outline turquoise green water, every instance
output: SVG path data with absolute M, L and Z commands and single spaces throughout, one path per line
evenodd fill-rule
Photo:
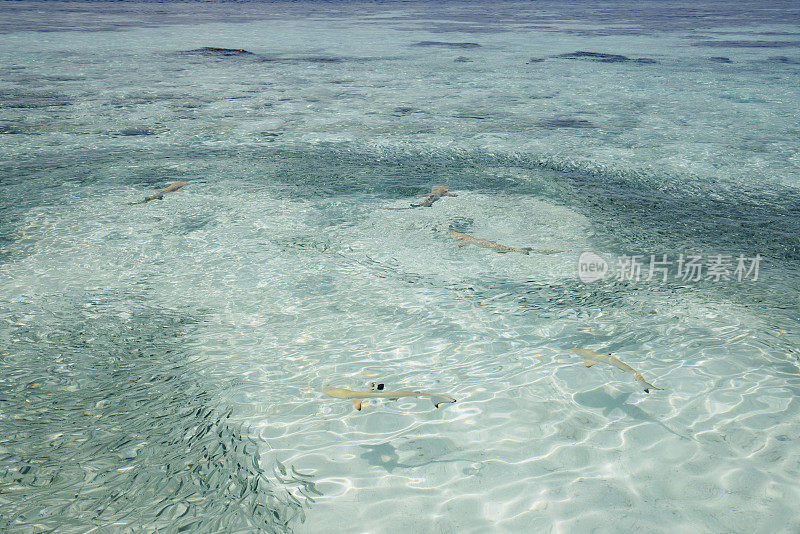
M 779 4 L 750 12 L 711 5 L 675 19 L 667 8 L 629 12 L 587 6 L 526 8 L 513 4 L 339 6 L 335 4 L 61 4 L 51 12 L 32 2 L 1 7 L 27 25 L 0 33 L 0 477 L 0 523 L 2 531 L 401 532 L 792 532 L 800 529 L 798 422 L 798 153 L 796 12 Z M 586 250 L 613 259 L 633 255 L 763 256 L 758 280 L 617 280 L 614 275 L 588 285 L 578 279 L 578 255 Z M 349 402 L 322 395 L 324 385 L 364 390 L 370 384 L 451 395 L 459 402 L 435 409 L 427 399 L 369 400 L 358 413 Z M 578 347 L 613 353 L 663 390 L 645 394 L 632 377 L 603 364 L 588 368 L 566 350 Z M 473 246 L 459 247 L 448 231 L 463 232 L 511 246 L 568 251 L 552 255 L 501 253 Z M 423 209 L 401 210 L 438 183 L 457 193 Z M 159 201 L 128 206 L 176 180 L 190 183 Z M 186 52 L 205 46 L 247 49 L 249 56 Z M 579 51 L 624 55 L 624 60 L 559 57 Z

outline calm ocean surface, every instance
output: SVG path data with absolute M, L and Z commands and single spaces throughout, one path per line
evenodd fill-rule
M 798 533 L 800 518 L 800 6 L 790 1 L 742 2 L 31 2 L 0 3 L 0 532 L 549 533 Z M 363 410 L 321 393 L 324 385 L 363 390 L 374 381 L 396 389 L 448 394 L 458 402 L 436 408 L 424 397 L 365 401 Z M 631 375 L 602 362 L 588 369 L 573 348 L 612 353 L 661 389 L 645 393 Z M 528 255 L 460 244 L 450 230 L 515 247 L 566 251 Z M 436 184 L 456 192 L 426 208 L 405 210 Z M 160 200 L 129 205 L 178 180 L 189 184 Z

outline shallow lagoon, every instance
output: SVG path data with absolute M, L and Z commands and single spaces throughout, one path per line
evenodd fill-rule
M 0 37 L 0 314 L 0 399 L 0 526 L 14 532 L 111 530 L 328 532 L 629 532 L 641 529 L 695 532 L 792 532 L 798 530 L 798 270 L 798 42 L 796 8 L 778 4 L 747 13 L 710 4 L 680 18 L 667 8 L 620 13 L 614 6 L 524 9 L 518 4 L 427 5 L 239 4 L 60 3 L 57 7 L 25 2 L 3 5 L 3 11 L 28 22 L 22 30 L 3 25 Z M 759 280 L 627 280 L 579 281 L 577 259 L 587 249 L 613 260 L 624 255 L 763 255 Z M 426 398 L 366 402 L 363 411 L 320 393 L 325 384 L 360 389 L 377 380 L 392 388 L 452 394 L 459 402 L 436 410 Z M 645 395 L 631 377 L 603 364 L 588 369 L 566 350 L 576 346 L 614 353 L 664 390 Z M 450 229 L 514 246 L 570 250 L 562 254 L 529 256 L 455 245 Z M 459 194 L 424 209 L 401 210 L 436 183 Z M 182 190 L 141 206 L 127 205 L 174 181 L 191 182 Z M 253 55 L 186 53 L 205 46 L 247 49 Z M 582 50 L 627 58 L 564 57 Z

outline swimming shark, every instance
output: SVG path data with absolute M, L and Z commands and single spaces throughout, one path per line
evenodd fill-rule
M 472 244 L 482 247 L 495 249 L 498 253 L 519 252 L 527 255 L 531 253 L 548 254 L 566 252 L 562 250 L 537 250 L 529 247 L 521 248 L 511 247 L 481 238 L 477 238 L 468 234 L 449 230 L 448 235 L 460 240 L 457 246 L 461 247 Z
M 649 383 L 633 368 L 614 357 L 609 353 L 601 354 L 589 349 L 571 349 L 566 351 L 584 357 L 584 366 L 590 367 L 599 362 L 607 363 L 624 371 L 629 372 L 633 375 L 634 379 L 644 386 L 644 392 L 649 393 L 650 389 L 659 390 L 664 389 L 655 386 Z
M 371 384 L 371 390 L 363 391 L 355 391 L 347 389 L 334 387 L 324 387 L 322 391 L 327 395 L 335 398 L 351 400 L 356 410 L 361 410 L 362 406 L 362 401 L 366 398 L 386 398 L 392 400 L 396 400 L 402 397 L 410 397 L 425 396 L 430 397 L 437 409 L 441 403 L 453 403 L 457 401 L 449 396 L 438 394 L 433 394 L 411 391 L 384 391 L 384 384 Z
M 422 207 L 431 207 L 432 204 L 444 196 L 449 196 L 454 197 L 459 195 L 448 192 L 448 186 L 432 186 L 430 194 L 420 195 L 427 197 L 421 203 L 415 204 L 410 204 L 410 207 L 386 207 L 381 209 L 390 210 L 407 210 Z
M 129 205 L 134 205 L 148 202 L 157 199 L 163 199 L 164 194 L 175 191 L 181 188 L 189 182 L 174 182 L 167 187 L 159 190 L 154 194 L 145 198 L 144 200 L 129 203 Z
M 431 207 L 433 203 L 440 199 L 442 197 L 447 196 L 454 197 L 458 195 L 448 192 L 449 187 L 445 186 L 433 186 L 431 189 L 431 193 L 427 195 L 425 200 L 418 204 L 413 204 L 409 205 L 413 208 L 422 207 Z

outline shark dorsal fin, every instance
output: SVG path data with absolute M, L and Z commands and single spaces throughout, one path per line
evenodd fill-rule
M 585 360 L 584 363 L 585 367 L 587 367 L 587 368 L 592 366 L 595 365 L 596 362 L 589 360 Z
M 353 404 L 355 408 L 355 409 L 360 411 L 362 408 L 362 403 L 363 399 L 351 399 L 351 401 Z

